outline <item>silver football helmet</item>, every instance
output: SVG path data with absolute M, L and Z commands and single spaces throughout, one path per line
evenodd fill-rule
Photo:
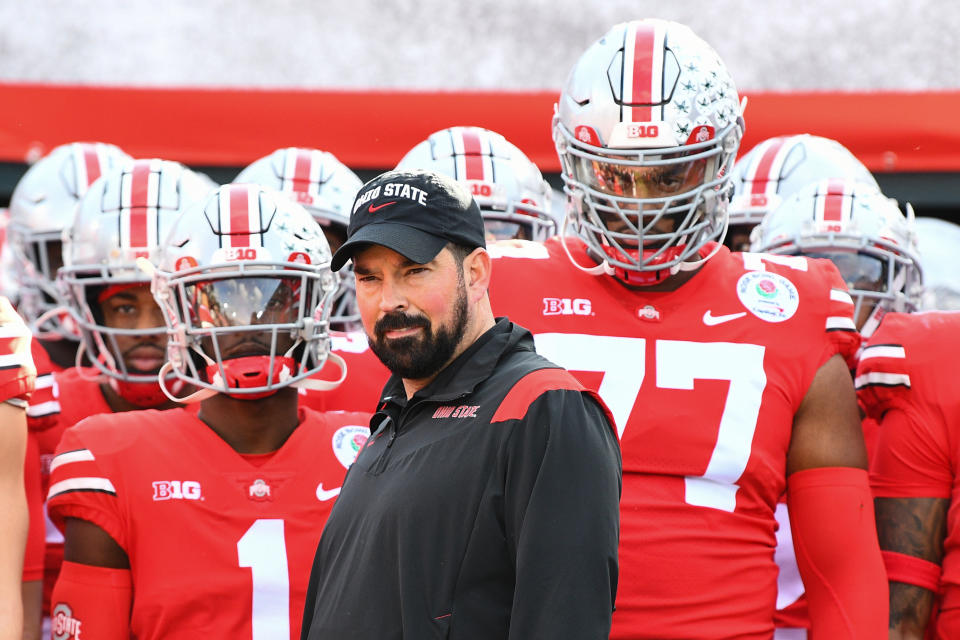
M 562 175 L 570 201 L 563 231 L 571 223 L 602 264 L 588 271 L 612 273 L 632 285 L 656 284 L 684 267 L 693 268 L 716 250 L 706 248 L 709 242 L 721 240 L 726 228 L 726 211 L 731 189 L 730 174 L 743 132 L 741 105 L 734 82 L 717 53 L 686 26 L 656 18 L 617 24 L 581 56 L 567 78 L 553 123 L 554 138 L 562 166 Z
M 912 208 L 908 204 L 905 216 L 894 202 L 868 183 L 840 180 L 825 180 L 807 186 L 788 198 L 753 230 L 752 251 L 825 258 L 833 261 L 846 282 L 856 305 L 857 328 L 866 335 L 871 334 L 885 311 L 912 311 L 918 309 L 922 287 L 922 277 Z
M 924 285 L 921 303 L 921 308 L 927 310 L 960 310 L 960 281 L 955 270 L 957 262 L 957 253 L 960 248 L 960 226 L 942 219 L 922 216 L 916 218 L 915 223 L 918 239 L 918 245 L 923 272 Z
M 729 208 L 730 239 L 735 229 L 739 236 L 748 237 L 750 230 L 761 222 L 765 214 L 776 209 L 786 198 L 812 183 L 828 179 L 840 179 L 868 184 L 879 191 L 879 186 L 869 170 L 843 145 L 832 139 L 806 134 L 767 138 L 755 146 L 735 163 L 731 177 L 734 189 Z
M 432 170 L 458 180 L 469 189 L 480 208 L 488 235 L 498 240 L 515 238 L 542 242 L 557 232 L 557 223 L 551 215 L 552 191 L 537 167 L 522 151 L 499 134 L 480 127 L 457 126 L 437 131 L 411 149 L 395 168 L 399 170 Z
M 279 149 L 251 163 L 236 176 L 234 183 L 251 183 L 281 192 L 303 206 L 322 227 L 333 252 L 345 241 L 353 200 L 364 183 L 356 174 L 329 152 L 308 148 L 290 147 Z M 359 327 L 360 318 L 356 303 L 355 282 L 351 272 L 347 271 L 340 279 L 340 287 L 334 299 L 330 319 L 332 327 L 342 330 Z
M 160 371 L 161 383 L 167 371 L 200 390 L 186 398 L 170 398 L 183 402 L 194 402 L 218 393 L 245 399 L 263 398 L 288 385 L 327 390 L 340 383 L 311 380 L 329 358 L 345 372 L 346 367 L 338 355 L 330 353 L 329 316 L 338 278 L 330 269 L 331 252 L 320 227 L 303 207 L 273 191 L 253 184 L 227 184 L 213 191 L 205 200 L 186 209 L 166 239 L 153 280 L 154 297 L 163 310 L 168 332 L 168 361 Z M 140 260 L 142 268 L 150 269 L 150 264 Z
M 157 371 L 133 371 L 128 368 L 117 338 L 124 336 L 147 338 L 152 336 L 161 348 L 166 341 L 166 330 L 163 324 L 154 329 L 112 327 L 107 325 L 101 305 L 114 295 L 139 284 L 149 284 L 150 280 L 137 266 L 136 259 L 142 257 L 154 262 L 159 259 L 160 244 L 184 208 L 201 199 L 217 186 L 210 179 L 176 162 L 152 159 L 113 168 L 92 184 L 80 201 L 72 225 L 63 233 L 64 265 L 59 271 L 58 281 L 71 314 L 81 333 L 81 347 L 76 357 L 79 363 L 85 350 L 93 364 L 121 396 L 140 406 L 156 406 L 166 400 L 157 386 Z
M 50 314 L 64 304 L 55 285 L 56 270 L 62 265 L 61 233 L 71 225 L 77 204 L 92 183 L 103 174 L 132 162 L 132 158 L 114 145 L 102 143 L 70 143 L 55 148 L 29 168 L 17 184 L 11 196 L 7 241 L 13 259 L 14 277 L 17 282 L 19 298 L 18 309 L 34 332 L 46 336 L 77 340 L 79 336 L 73 327 L 65 326 L 66 316 Z M 50 318 L 38 323 L 45 314 Z

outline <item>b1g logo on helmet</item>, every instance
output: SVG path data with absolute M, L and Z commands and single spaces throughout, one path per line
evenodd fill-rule
M 75 640 L 80 640 L 82 623 L 81 620 L 77 619 L 72 616 L 72 610 L 68 604 L 64 603 L 57 603 L 51 613 L 52 638 L 55 640 L 67 640 L 72 638 Z
M 573 315 L 586 316 L 593 315 L 591 300 L 579 298 L 574 299 L 568 298 L 543 298 L 543 316 L 562 315 Z
M 202 499 L 202 494 L 200 482 L 195 481 L 181 481 L 174 480 L 170 481 L 155 481 L 152 483 L 153 489 L 153 501 L 176 500 L 198 500 Z

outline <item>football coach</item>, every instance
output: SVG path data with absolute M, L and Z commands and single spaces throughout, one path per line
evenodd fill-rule
M 308 590 L 301 639 L 306 640 L 390 640 L 607 639 L 616 592 L 621 462 L 615 426 L 599 397 L 583 388 L 567 371 L 536 354 L 531 333 L 505 318 L 494 318 L 487 292 L 492 270 L 480 210 L 470 194 L 453 180 L 432 172 L 387 172 L 366 183 L 355 200 L 345 244 L 333 256 L 334 271 L 353 259 L 358 307 L 372 350 L 392 372 L 371 422 L 371 436 L 350 468 L 317 548 Z

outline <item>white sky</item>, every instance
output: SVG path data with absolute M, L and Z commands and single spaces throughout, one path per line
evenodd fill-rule
M 960 89 L 957 35 L 960 31 L 960 5 L 942 0 L 656 0 L 162 0 L 11 0 L 0 5 L 0 80 L 42 82 L 163 86 L 241 86 L 323 88 L 520 89 L 559 89 L 577 55 L 616 22 L 641 17 L 662 17 L 685 22 L 719 51 L 741 90 L 872 89 Z

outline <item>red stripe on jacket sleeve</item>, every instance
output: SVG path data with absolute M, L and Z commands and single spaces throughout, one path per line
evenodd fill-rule
M 575 377 L 563 368 L 540 369 L 528 374 L 516 382 L 504 398 L 491 420 L 491 424 L 509 420 L 522 419 L 526 414 L 531 404 L 545 392 L 555 390 L 569 390 L 588 393 L 596 402 L 603 411 L 610 427 L 616 436 L 617 432 L 612 415 L 603 401 L 595 392 L 585 389 Z

